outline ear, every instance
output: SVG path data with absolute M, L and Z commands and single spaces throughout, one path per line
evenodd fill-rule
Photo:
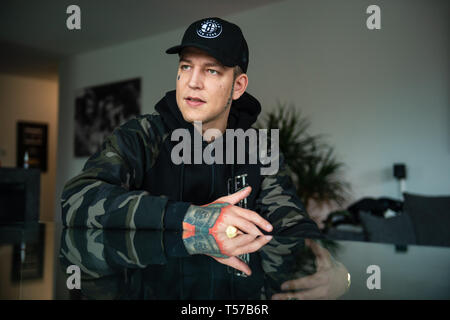
M 242 74 L 241 74 L 235 79 L 233 96 L 232 97 L 233 100 L 235 100 L 239 99 L 246 90 L 246 89 L 248 85 L 248 76 L 244 73 Z

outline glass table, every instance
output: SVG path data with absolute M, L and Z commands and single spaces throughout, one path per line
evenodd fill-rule
M 53 223 L 0 225 L 0 299 L 138 299 L 161 300 L 266 300 L 283 291 L 279 286 L 287 280 L 300 279 L 317 274 L 317 252 L 308 245 L 312 241 L 302 237 L 286 237 L 276 236 L 266 245 L 257 251 L 239 257 L 253 270 L 250 276 L 219 262 L 207 255 L 188 255 L 183 249 L 182 234 L 175 232 L 152 230 L 138 230 L 67 229 Z M 319 246 L 322 253 L 329 253 L 331 263 L 337 262 L 345 267 L 351 277 L 350 286 L 335 298 L 348 300 L 371 299 L 450 299 L 450 248 L 412 245 L 398 245 L 350 241 L 335 241 L 324 239 L 313 239 L 314 243 Z M 347 276 L 339 272 L 339 282 L 347 284 Z

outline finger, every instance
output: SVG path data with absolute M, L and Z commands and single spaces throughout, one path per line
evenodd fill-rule
M 256 239 L 257 236 L 256 235 L 248 234 L 242 234 L 232 239 L 230 239 L 230 241 L 235 248 L 240 248 L 238 247 L 244 246 L 252 242 Z
M 298 292 L 296 292 L 296 297 L 301 300 L 305 300 L 322 299 L 330 299 L 327 295 L 327 289 L 325 286 L 321 286 L 312 289 Z
M 262 232 L 251 222 L 242 218 L 241 217 L 236 215 L 237 216 L 229 216 L 229 220 L 230 224 L 235 226 L 235 227 L 248 234 L 257 235 L 262 235 Z
M 212 234 L 216 241 L 219 246 L 223 252 L 221 253 L 228 255 L 228 256 L 232 256 L 236 255 L 235 253 L 236 249 L 240 247 L 248 244 L 255 240 L 256 236 L 252 235 L 244 234 L 242 234 L 234 238 L 230 239 L 226 234 L 222 233 L 215 233 L 213 234 Z
M 233 205 L 240 202 L 242 200 L 249 196 L 251 192 L 251 188 L 250 186 L 227 196 L 219 198 L 217 201 L 220 201 L 229 203 Z
M 234 212 L 240 216 L 252 222 L 257 225 L 264 230 L 270 232 L 273 230 L 273 226 L 265 219 L 263 218 L 257 213 L 253 211 L 243 208 L 236 206 L 232 208 L 233 212 Z
M 317 273 L 312 275 L 303 277 L 296 279 L 290 280 L 285 282 L 281 285 L 281 289 L 284 290 L 291 290 L 310 289 L 326 284 L 326 278 Z
M 262 247 L 268 243 L 272 238 L 272 236 L 261 236 L 257 238 L 257 239 L 246 245 L 242 246 L 238 248 L 234 251 L 233 255 L 239 255 L 247 253 L 251 253 L 257 251 Z
M 244 273 L 249 276 L 251 275 L 251 270 L 249 266 L 241 260 L 235 257 L 223 258 L 211 257 L 213 258 L 220 263 L 227 265 Z
M 278 293 L 272 296 L 272 300 L 287 300 L 291 299 L 302 300 L 308 300 L 327 299 L 327 292 L 325 287 L 321 286 L 322 287 L 319 287 L 308 290 L 297 292 L 282 293 Z

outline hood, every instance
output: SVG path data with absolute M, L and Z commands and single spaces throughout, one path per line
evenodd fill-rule
M 248 93 L 246 92 L 238 99 L 233 101 L 232 104 L 229 116 L 227 128 L 234 129 L 241 129 L 246 130 L 254 124 L 261 111 L 261 106 L 258 100 Z M 176 91 L 173 90 L 166 93 L 165 97 L 160 100 L 155 107 L 156 111 L 162 116 L 163 120 L 171 130 L 179 128 L 185 128 L 189 129 L 193 127 L 192 124 L 185 121 L 178 107 L 176 100 Z
M 234 177 L 234 164 L 230 165 L 224 164 L 216 164 L 208 165 L 204 163 L 200 164 L 187 164 L 181 163 L 179 177 L 179 193 L 178 200 L 187 202 L 198 205 L 203 205 L 211 202 L 222 196 L 228 194 L 227 182 L 229 177 Z M 229 116 L 227 128 L 248 130 L 256 120 L 261 110 L 260 103 L 248 93 L 244 93 L 238 100 L 233 101 Z M 165 97 L 160 100 L 155 107 L 161 116 L 163 121 L 171 131 L 180 128 L 188 129 L 192 135 L 195 130 L 193 125 L 184 120 L 181 112 L 178 107 L 176 100 L 176 92 L 174 90 L 166 93 Z M 168 154 L 171 154 L 171 150 L 175 143 L 170 142 L 166 145 Z M 204 140 L 202 146 L 202 150 L 209 144 Z M 191 159 L 193 159 L 194 148 L 191 148 Z M 192 138 L 191 143 L 195 143 Z M 223 147 L 226 148 L 225 142 Z

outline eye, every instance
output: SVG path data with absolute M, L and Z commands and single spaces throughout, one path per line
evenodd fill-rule
M 208 72 L 211 74 L 216 75 L 214 74 L 218 74 L 220 73 L 216 70 L 212 69 L 208 69 Z
M 187 65 L 181 65 L 180 68 L 182 70 L 189 70 L 187 69 L 191 66 Z

